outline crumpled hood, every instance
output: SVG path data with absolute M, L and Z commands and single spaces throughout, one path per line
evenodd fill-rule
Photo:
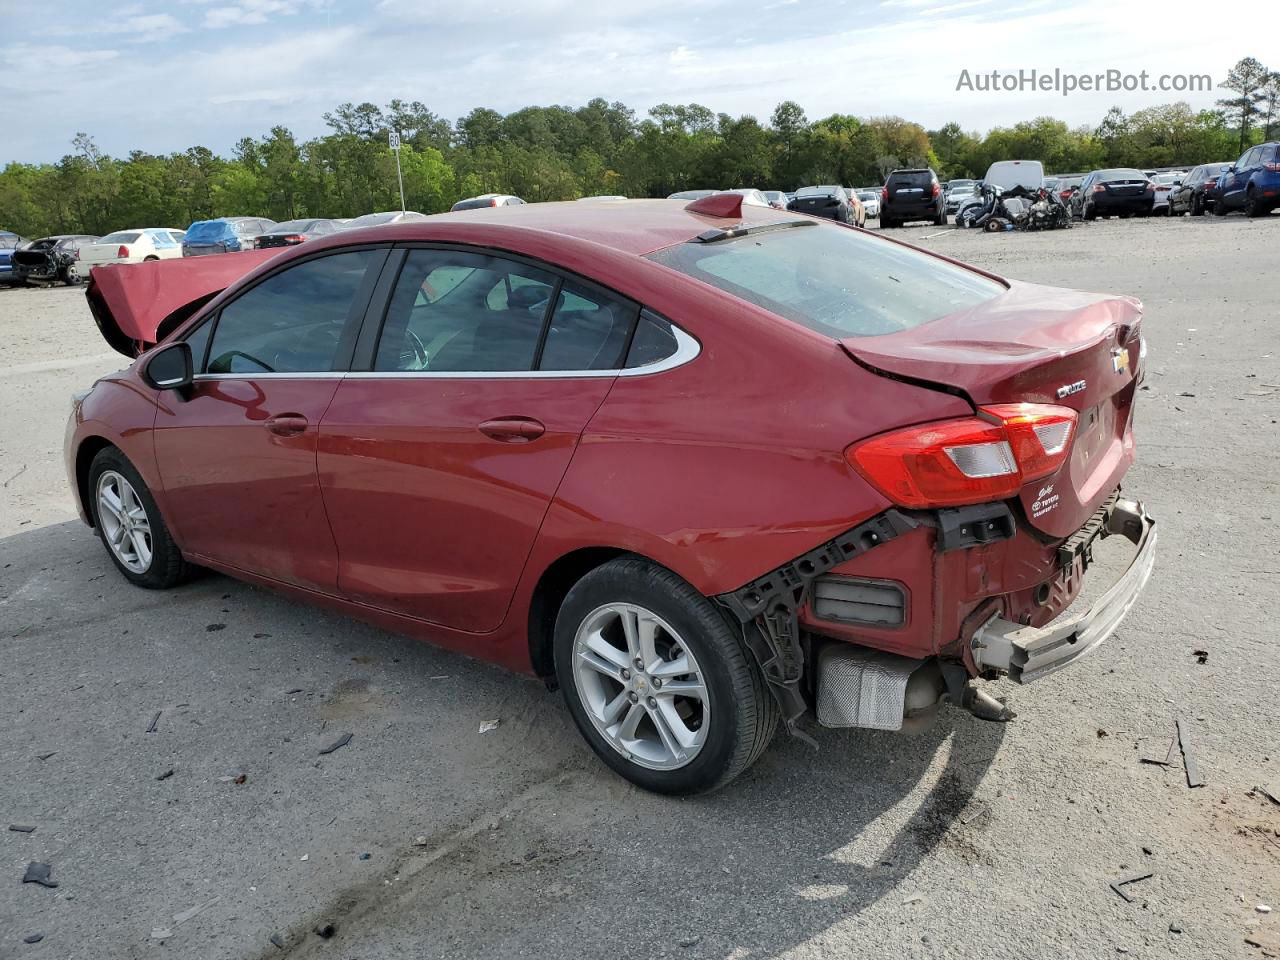
M 112 264 L 93 267 L 85 296 L 103 338 L 115 351 L 134 358 L 154 345 L 180 323 L 219 293 L 269 259 L 280 254 L 279 248 L 201 257 L 151 261 L 137 264 Z

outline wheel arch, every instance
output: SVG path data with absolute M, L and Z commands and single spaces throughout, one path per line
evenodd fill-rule
M 92 434 L 83 438 L 76 450 L 75 461 L 75 492 L 79 499 L 81 511 L 90 527 L 96 526 L 91 496 L 88 489 L 89 471 L 94 458 L 105 448 L 119 448 L 107 438 L 96 434 Z
M 533 589 L 528 607 L 528 633 L 529 658 L 536 676 L 549 679 L 555 676 L 553 648 L 555 620 L 565 598 L 572 587 L 591 571 L 615 559 L 626 557 L 650 559 L 632 551 L 610 546 L 592 546 L 575 549 L 558 557 L 543 570 Z

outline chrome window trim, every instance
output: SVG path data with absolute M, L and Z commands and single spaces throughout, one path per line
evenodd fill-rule
M 201 373 L 193 376 L 193 381 L 280 379 L 313 379 L 317 380 L 330 379 L 344 379 L 348 374 L 344 371 L 327 371 L 325 372 L 264 372 L 224 373 Z
M 472 371 L 352 371 L 345 374 L 346 378 L 361 379 L 465 379 L 469 380 L 546 379 L 574 379 L 628 377 L 656 374 L 677 368 L 695 359 L 701 353 L 701 343 L 673 323 L 670 328 L 677 343 L 677 350 L 665 359 L 640 367 L 617 369 L 587 370 Z

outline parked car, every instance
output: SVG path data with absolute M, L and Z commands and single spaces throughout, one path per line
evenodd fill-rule
M 1099 216 L 1113 216 L 1130 217 L 1134 215 L 1145 216 L 1150 214 L 1154 202 L 1155 184 L 1140 171 L 1132 168 L 1094 170 L 1084 178 L 1080 187 L 1072 196 L 1071 214 L 1084 220 L 1092 220 Z
M 788 199 L 786 195 L 783 191 L 775 190 L 767 190 L 762 192 L 769 205 L 776 209 L 780 209 L 785 210 L 787 207 Z
M 975 190 L 972 194 L 962 197 L 955 211 L 955 223 L 968 226 L 984 212 L 993 210 L 1000 198 L 1007 195 L 1012 199 L 1028 200 L 1037 196 L 1044 187 L 1043 163 L 1033 160 L 1007 160 L 994 162 L 989 166 L 983 179 L 975 182 Z
M 74 269 L 79 258 L 80 247 L 99 240 L 98 236 L 84 235 L 56 235 L 31 241 L 24 249 L 12 251 L 12 278 L 14 283 L 21 284 L 31 280 L 51 282 L 58 281 L 69 284 L 75 282 L 78 275 Z
M 896 170 L 890 173 L 881 192 L 881 205 L 880 224 L 882 228 L 896 227 L 913 220 L 930 220 L 939 226 L 947 223 L 946 203 L 936 174 L 931 168 Z
M 183 254 L 182 248 L 167 228 L 148 227 L 117 231 L 95 240 L 81 245 L 78 249 L 78 256 L 70 268 L 74 281 L 86 280 L 92 267 L 110 264 L 133 263 L 180 258 Z
M 193 222 L 188 228 L 181 244 L 181 256 L 188 257 L 254 250 L 258 237 L 272 230 L 276 225 L 274 220 L 252 217 L 225 217 L 211 220 Z
M 333 219 L 298 219 L 275 224 L 269 231 L 256 238 L 255 248 L 260 249 L 290 246 L 334 233 L 345 228 Z
M 8 285 L 14 283 L 11 259 L 13 253 L 27 243 L 26 239 L 15 233 L 7 231 L 0 231 L 0 284 Z
M 817 185 L 798 188 L 795 198 L 788 203 L 787 210 L 835 220 L 842 223 L 856 223 L 856 213 L 848 195 L 841 185 Z
M 1229 161 L 1198 165 L 1184 176 L 1181 182 L 1169 195 L 1169 211 L 1170 216 L 1178 216 L 1188 212 L 1193 216 L 1202 216 L 1207 210 L 1212 209 L 1215 198 L 1215 186 L 1219 175 L 1232 165 Z
M 451 211 L 504 206 L 522 205 L 526 202 L 518 196 L 489 193 L 458 201 L 451 207 Z
M 1079 187 L 1085 177 L 1081 176 L 1072 175 L 1059 177 L 1054 189 L 1057 191 L 1059 197 L 1064 204 L 1070 206 L 1071 197 Z
M 1170 198 L 1174 190 L 1180 185 L 1184 173 L 1159 173 L 1152 180 L 1154 187 L 1154 192 L 1152 210 L 1152 214 L 1170 214 Z
M 946 202 L 946 209 L 948 214 L 954 214 L 963 201 L 975 195 L 978 191 L 977 181 L 970 179 L 958 179 L 949 182 L 944 191 Z
M 720 191 L 709 189 L 697 189 L 691 190 L 679 191 L 668 195 L 667 199 L 680 200 L 697 200 L 716 193 Z
M 878 191 L 870 189 L 861 189 L 856 192 L 856 196 L 862 204 L 864 209 L 866 218 L 874 219 L 879 217 L 880 213 L 880 195 Z
M 1217 202 L 1214 206 L 1214 215 L 1222 215 L 1233 209 L 1241 209 L 1250 217 L 1266 216 L 1280 204 L 1280 143 L 1274 141 L 1261 144 L 1246 151 L 1233 165 L 1223 172 Z
M 124 580 L 144 588 L 174 587 L 198 564 L 534 675 L 557 679 L 573 720 L 603 763 L 643 788 L 681 795 L 721 787 L 762 754 L 780 717 L 790 730 L 809 709 L 823 725 L 896 729 L 923 721 L 944 700 L 992 720 L 1009 716 L 977 678 L 1033 682 L 1098 648 L 1135 602 L 1153 566 L 1157 530 L 1141 504 L 1118 493 L 1134 455 L 1133 410 L 1143 366 L 1141 305 L 1134 299 L 1006 281 L 904 243 L 716 195 L 690 204 L 539 204 L 335 235 L 281 251 L 205 303 L 226 280 L 173 263 L 197 309 L 171 335 L 77 399 L 65 438 L 71 493 Z M 172 305 L 138 297 L 130 271 L 109 271 L 92 282 L 87 298 L 109 343 L 154 343 Z M 1056 619 L 1077 596 L 1098 539 L 1118 534 L 1135 545 L 1130 567 L 1089 609 Z

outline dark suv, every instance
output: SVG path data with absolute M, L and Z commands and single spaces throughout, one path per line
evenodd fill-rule
M 946 201 L 936 173 L 930 168 L 896 170 L 890 173 L 882 190 L 880 223 L 883 228 L 895 227 L 912 220 L 930 220 L 939 226 L 947 223 Z
M 1242 209 L 1250 217 L 1264 216 L 1280 204 L 1280 143 L 1268 142 L 1253 147 L 1247 151 L 1229 168 L 1224 172 L 1220 185 L 1220 196 L 1214 208 L 1214 214 L 1222 215 L 1231 210 Z

